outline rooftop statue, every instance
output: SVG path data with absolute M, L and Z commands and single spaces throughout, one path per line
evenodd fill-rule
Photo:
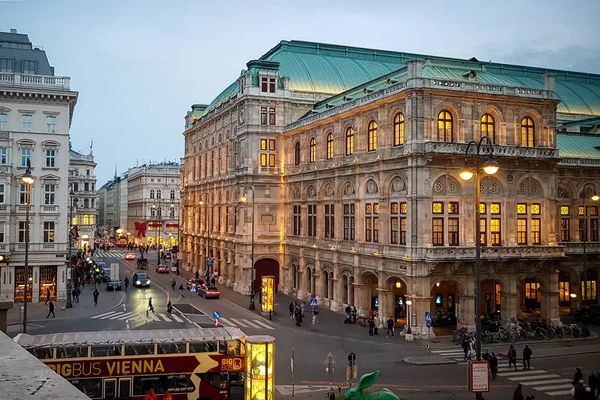
M 393 392 L 386 388 L 383 388 L 379 391 L 371 393 L 362 393 L 363 390 L 373 385 L 381 373 L 377 370 L 371 373 L 362 375 L 357 386 L 348 390 L 344 395 L 344 400 L 400 400 Z

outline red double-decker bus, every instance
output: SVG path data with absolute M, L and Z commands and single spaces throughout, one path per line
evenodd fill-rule
M 159 399 L 163 399 L 166 391 L 176 400 L 240 400 L 244 399 L 245 335 L 239 328 L 186 329 L 79 332 L 39 335 L 18 334 L 14 340 L 29 351 L 55 372 L 66 379 L 92 399 L 124 399 L 143 400 L 151 387 Z

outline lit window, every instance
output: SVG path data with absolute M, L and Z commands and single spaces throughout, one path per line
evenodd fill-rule
M 405 123 L 404 125 L 405 119 L 403 113 L 397 113 L 394 119 L 394 146 L 403 145 L 405 142 Z
M 89 225 L 90 221 L 89 220 L 89 216 L 88 214 L 84 214 L 83 217 L 83 225 Z
M 377 149 L 377 124 L 375 121 L 371 121 L 368 126 L 368 151 L 373 151 Z
M 267 154 L 263 153 L 261 153 L 260 156 L 260 163 L 261 167 L 266 167 L 267 165 Z
M 493 143 L 495 140 L 494 136 L 495 130 L 495 125 L 493 116 L 490 114 L 484 114 L 481 118 L 480 124 L 481 130 L 481 136 L 489 136 Z
M 275 167 L 275 154 L 269 154 L 269 167 Z
M 354 152 L 354 131 L 351 127 L 346 130 L 346 155 L 352 155 Z
M 441 111 L 438 116 L 438 141 L 451 142 L 453 141 L 453 124 L 452 115 L 447 111 Z
M 55 223 L 46 221 L 44 224 L 43 241 L 46 243 L 53 243 L 55 239 L 54 235 Z
M 534 132 L 535 128 L 533 120 L 529 117 L 524 117 L 521 122 L 521 146 L 526 147 L 532 147 L 535 145 L 534 136 Z
M 274 151 L 276 150 L 275 146 L 275 142 L 276 143 L 274 139 L 269 139 L 269 149 L 270 151 Z
M 480 214 L 485 215 L 487 212 L 487 207 L 485 203 L 480 203 L 479 208 Z
M 327 159 L 332 159 L 334 155 L 334 140 L 332 132 L 327 135 Z
M 517 243 L 520 245 L 526 245 L 527 243 L 527 219 L 523 218 L 519 218 L 517 221 Z
M 533 215 L 539 215 L 540 213 L 540 204 L 531 204 L 531 208 L 530 208 L 532 216 Z
M 314 163 L 316 159 L 316 140 L 315 138 L 311 138 L 309 146 L 309 161 L 310 163 Z
M 490 228 L 491 242 L 492 246 L 500 246 L 501 244 L 501 220 L 498 218 L 493 218 L 491 219 L 490 220 Z
M 444 219 L 442 218 L 432 218 L 432 242 L 434 246 L 443 246 L 444 244 L 443 236 L 444 228 Z
M 267 139 L 261 139 L 261 144 L 260 149 L 262 150 L 266 150 L 267 148 Z
M 48 116 L 46 117 L 47 133 L 56 133 L 56 117 L 54 116 Z
M 432 205 L 432 213 L 435 214 L 443 214 L 443 202 L 433 202 Z
M 459 206 L 458 202 L 449 202 L 448 205 L 448 214 L 458 214 L 459 212 Z
M 500 214 L 501 212 L 501 204 L 497 203 L 492 203 L 490 206 L 490 213 L 493 214 Z
M 517 214 L 519 215 L 523 215 L 527 214 L 527 205 L 525 204 L 519 203 L 521 204 L 517 204 Z
M 480 244 L 483 246 L 487 246 L 487 222 L 486 218 L 481 218 L 480 221 Z

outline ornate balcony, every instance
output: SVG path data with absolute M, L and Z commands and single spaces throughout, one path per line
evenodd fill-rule
M 551 148 L 531 147 L 524 147 L 509 145 L 494 145 L 494 155 L 501 157 L 530 158 L 541 159 L 559 159 L 559 154 L 558 149 Z M 426 143 L 425 144 L 425 153 L 446 154 L 460 155 L 464 156 L 468 143 L 456 143 L 431 141 Z
M 572 254 L 583 254 L 584 242 L 561 242 L 561 245 L 565 247 L 565 254 L 569 255 Z M 589 241 L 585 243 L 586 253 L 591 254 L 600 254 L 600 242 L 593 242 Z
M 558 245 L 556 246 L 512 246 L 490 247 L 489 246 L 481 247 L 481 259 L 486 260 L 533 259 L 548 259 L 565 257 L 565 247 Z M 426 250 L 425 259 L 429 261 L 444 261 L 475 260 L 475 247 L 431 247 Z

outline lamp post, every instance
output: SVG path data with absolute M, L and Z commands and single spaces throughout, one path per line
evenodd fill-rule
M 252 217 L 251 240 L 251 266 L 250 289 L 250 297 L 249 310 L 255 310 L 255 303 L 254 296 L 255 298 L 254 287 L 254 279 L 255 271 L 254 260 L 255 240 L 254 236 L 255 228 L 255 215 L 254 211 L 255 199 L 255 190 L 253 186 L 246 188 L 252 190 Z M 243 202 L 248 202 L 248 197 L 244 193 L 240 199 Z
M 586 190 L 589 186 L 593 188 L 593 194 L 589 196 L 592 201 L 598 201 L 600 197 L 596 194 L 595 187 L 592 183 L 588 183 L 584 185 L 582 194 L 583 200 L 584 216 L 583 214 L 584 222 L 583 245 L 583 281 L 580 273 L 579 280 L 579 287 L 582 292 L 581 294 L 580 305 L 583 306 L 583 301 L 588 299 L 587 271 L 587 253 L 586 249 L 587 245 L 588 227 L 588 214 L 586 201 L 588 197 Z M 582 287 L 582 282 L 585 282 L 583 288 Z
M 483 167 L 484 172 L 489 175 L 495 174 L 499 168 L 499 164 L 493 159 L 493 142 L 489 136 L 485 135 L 478 142 L 473 140 L 468 143 L 465 153 L 465 167 L 459 174 L 462 180 L 469 181 L 475 175 L 476 196 L 475 209 L 475 247 L 476 251 L 475 260 L 475 286 L 474 290 L 475 300 L 475 323 L 476 327 L 475 340 L 476 360 L 481 361 L 481 289 L 480 276 L 481 258 L 480 207 L 480 158 L 482 146 L 488 146 L 489 156 Z M 467 159 L 471 145 L 475 146 L 476 154 L 476 168 L 474 173 L 469 167 Z
M 211 210 L 210 208 L 211 214 L 209 219 L 208 212 L 206 213 L 207 235 L 207 253 L 208 253 L 206 261 L 206 271 L 209 275 L 213 272 L 210 269 L 212 260 L 211 257 L 211 236 L 212 230 L 213 212 L 212 205 L 202 199 L 198 202 L 200 206 L 207 205 L 207 208 L 210 204 Z
M 30 231 L 29 222 L 31 185 L 35 182 L 35 177 L 33 177 L 31 173 L 30 161 L 28 158 L 27 163 L 27 168 L 25 174 L 21 177 L 21 181 L 26 185 L 26 208 L 25 231 L 25 249 L 24 272 L 24 296 L 23 319 L 23 328 L 22 326 L 23 333 L 27 333 L 27 314 L 28 292 L 28 281 L 29 267 L 28 263 L 29 249 L 29 237 Z
M 67 295 L 66 308 L 72 308 L 72 295 L 74 283 L 73 277 L 72 260 L 71 262 L 72 250 L 72 243 L 73 239 L 72 230 L 72 224 L 73 202 L 73 197 L 74 193 L 71 188 L 70 194 L 69 201 L 68 224 L 67 223 L 68 231 L 68 242 L 67 263 L 67 267 L 69 270 L 69 279 L 67 285 Z

